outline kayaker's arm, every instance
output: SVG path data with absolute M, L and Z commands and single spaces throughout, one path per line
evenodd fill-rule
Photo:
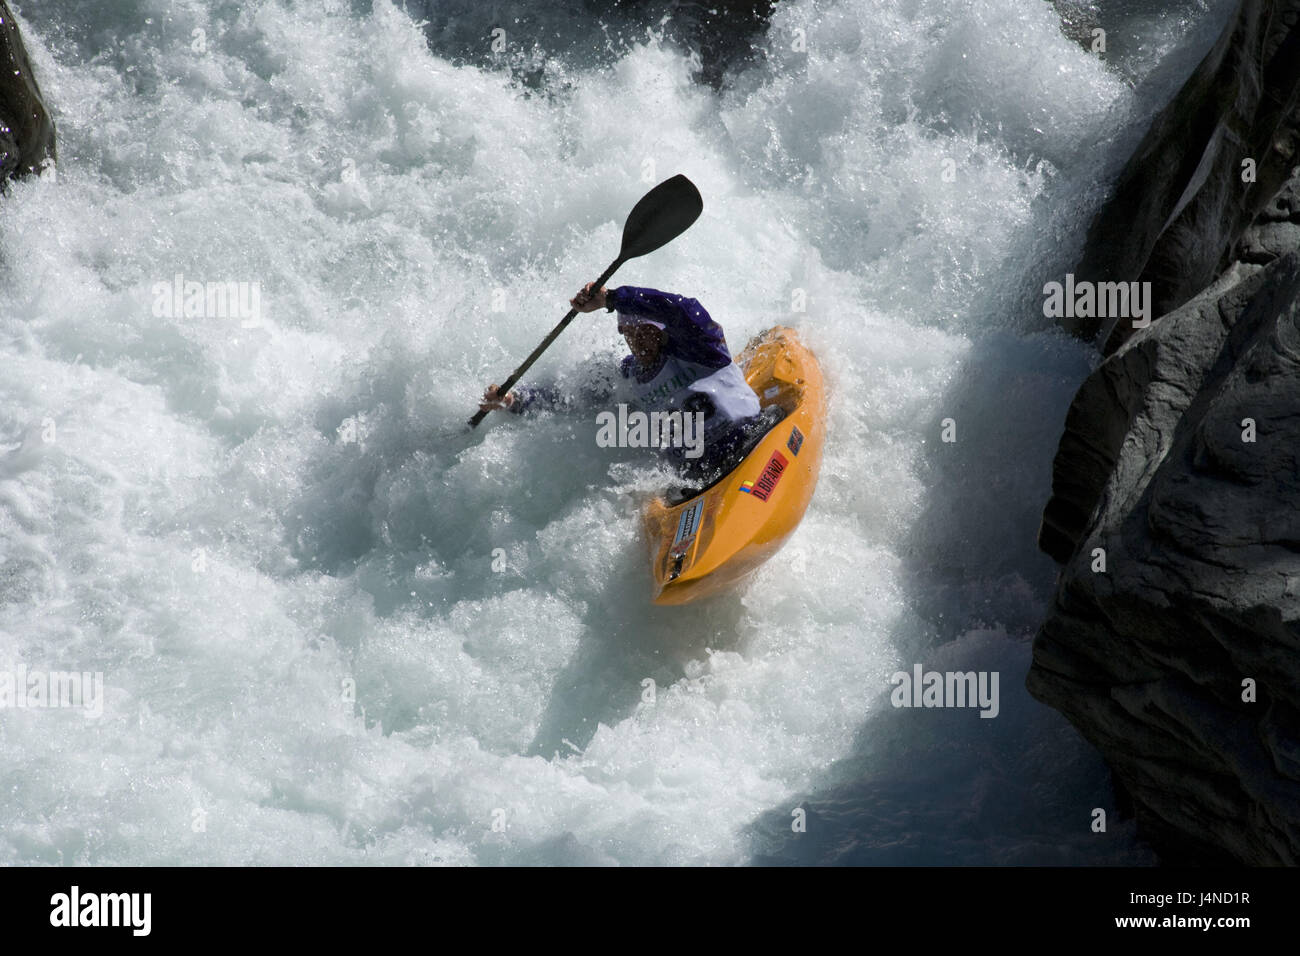
M 516 414 L 535 413 L 545 409 L 557 409 L 569 404 L 565 397 L 555 385 L 549 386 L 517 386 L 510 394 L 513 400 L 508 406 L 509 410 Z
M 573 404 L 554 386 L 531 387 L 527 386 L 517 386 L 503 396 L 496 384 L 492 384 L 485 391 L 479 405 L 480 411 L 485 412 L 502 409 L 518 414 L 565 407 Z M 593 289 L 593 282 L 588 284 L 570 300 L 570 304 L 579 311 L 587 313 L 606 307 L 604 287 Z M 583 398 L 597 400 L 608 395 L 594 394 L 591 388 L 583 388 Z
M 675 357 L 711 368 L 722 368 L 733 362 L 722 329 L 696 299 L 648 288 L 625 286 L 605 291 L 605 307 L 612 311 L 644 317 L 662 323 L 667 334 L 666 351 Z
M 617 386 L 607 358 L 593 358 L 576 372 L 577 386 L 570 392 L 555 384 L 515 387 L 503 399 L 498 394 L 497 386 L 493 385 L 485 393 L 480 407 L 492 409 L 505 409 L 515 414 L 531 415 L 544 411 L 569 411 L 586 409 L 607 403 L 612 397 Z
M 515 414 L 525 414 L 534 413 L 547 409 L 555 410 L 569 406 L 571 402 L 564 396 L 556 386 L 517 386 L 504 396 L 500 395 L 498 386 L 492 385 L 485 392 L 479 408 L 489 411 L 503 409 Z

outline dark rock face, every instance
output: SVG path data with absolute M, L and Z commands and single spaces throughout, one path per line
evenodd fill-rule
M 1035 696 L 1065 713 L 1106 757 L 1119 783 L 1132 795 L 1141 829 L 1168 858 L 1190 863 L 1230 859 L 1252 864 L 1300 864 L 1300 412 L 1300 254 L 1292 253 L 1227 289 L 1213 289 L 1135 335 L 1088 378 L 1070 413 L 1074 428 L 1063 441 L 1058 470 L 1072 459 L 1085 463 L 1069 516 L 1072 520 L 1095 498 L 1096 512 L 1052 540 L 1066 560 L 1052 614 L 1037 637 L 1027 687 Z M 1095 548 L 1105 551 L 1105 572 L 1093 571 Z M 1255 702 L 1242 700 L 1247 678 L 1255 683 Z
M 1138 417 L 1149 401 L 1170 401 L 1172 396 L 1190 395 L 1200 389 L 1220 349 L 1227 328 L 1261 287 L 1265 277 L 1257 268 L 1254 275 L 1224 290 L 1218 284 L 1173 313 L 1152 324 L 1099 366 L 1084 382 L 1068 410 L 1064 431 L 1053 466 L 1053 494 L 1045 509 L 1039 535 L 1039 547 L 1059 563 L 1066 564 L 1081 545 L 1106 490 L 1126 457 L 1151 455 L 1157 446 L 1147 433 L 1154 427 Z M 1165 323 L 1175 326 L 1155 335 L 1153 330 Z
M 1063 34 L 1086 49 L 1092 44 L 1092 30 L 1099 25 L 1099 14 L 1096 4 L 1090 0 L 1050 0 L 1061 20 L 1061 29 Z
M 1054 606 L 1036 639 L 1027 686 L 1034 696 L 1063 712 L 1103 754 L 1135 810 L 1142 833 L 1170 863 L 1300 864 L 1300 280 L 1300 172 L 1294 152 L 1300 127 L 1300 1 L 1244 0 L 1231 26 L 1150 131 L 1126 168 L 1114 198 L 1094 222 L 1079 278 L 1152 281 L 1157 319 L 1145 330 L 1117 321 L 1103 339 L 1107 357 L 1083 384 L 1070 408 L 1053 468 L 1053 491 L 1040 527 L 1039 546 L 1062 565 Z M 1241 159 L 1256 159 L 1257 182 L 1241 182 Z M 1090 335 L 1098 330 L 1080 322 L 1073 331 Z
M 55 159 L 55 128 L 34 76 L 15 20 L 5 0 L 0 0 L 0 185 L 9 178 L 37 172 L 45 161 Z
M 1300 98 L 1300 0 L 1243 0 L 1234 19 L 1173 101 L 1160 113 L 1118 180 L 1115 195 L 1094 220 L 1077 277 L 1091 281 L 1151 281 L 1156 315 L 1175 309 L 1210 283 L 1235 256 L 1234 247 L 1244 229 L 1256 218 L 1290 175 L 1300 143 L 1300 120 L 1295 109 Z M 1119 322 L 1106 330 L 1104 352 L 1112 353 L 1133 331 L 1129 323 Z M 1069 331 L 1090 338 L 1100 331 L 1098 320 L 1074 320 Z M 1254 161 L 1254 181 L 1243 181 L 1245 160 Z
M 526 0 L 418 0 L 410 9 L 419 9 L 429 44 L 439 55 L 489 68 L 506 67 L 523 85 L 539 84 L 549 59 L 607 57 L 611 61 L 630 44 L 646 42 L 651 36 L 699 54 L 698 80 L 720 88 L 729 74 L 749 62 L 777 4 L 777 0 L 714 0 L 708 3 L 683 3 L 678 0 L 586 0 L 581 7 L 552 9 Z M 495 30 L 504 30 L 505 49 L 495 53 L 490 43 Z

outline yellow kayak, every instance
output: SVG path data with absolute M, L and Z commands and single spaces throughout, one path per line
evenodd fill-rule
M 735 469 L 708 488 L 692 492 L 684 501 L 657 497 L 646 506 L 643 517 L 654 579 L 653 600 L 658 605 L 681 605 L 729 589 L 777 552 L 798 526 L 814 493 L 823 450 L 825 399 L 823 379 L 815 356 L 800 342 L 793 328 L 775 327 L 752 340 L 737 359 L 759 399 L 765 420 L 776 422 Z

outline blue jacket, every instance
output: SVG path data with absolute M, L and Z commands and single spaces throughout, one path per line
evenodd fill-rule
M 676 359 L 697 368 L 699 377 L 734 365 L 722 329 L 696 299 L 648 288 L 625 286 L 606 291 L 606 310 L 648 318 L 663 324 L 667 337 L 661 353 L 661 360 Z M 544 387 L 516 387 L 513 391 L 517 399 L 510 410 L 521 413 L 570 403 L 554 386 Z M 629 354 L 622 359 L 619 370 L 623 378 L 632 381 L 643 381 L 652 376 L 656 370 L 639 368 L 634 356 Z M 614 383 L 593 383 L 583 391 L 584 404 L 608 400 L 614 392 Z M 758 413 L 757 397 L 753 396 L 752 409 L 748 407 L 747 398 L 742 394 L 738 409 L 728 409 L 730 419 Z

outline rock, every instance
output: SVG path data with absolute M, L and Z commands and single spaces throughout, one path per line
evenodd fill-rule
M 1248 230 L 1241 240 L 1238 251 L 1241 261 L 1256 264 L 1266 264 L 1292 251 L 1300 250 L 1300 224 L 1289 222 L 1263 222 Z
M 1257 223 L 1280 222 L 1289 222 L 1300 223 L 1300 178 L 1296 178 L 1293 173 L 1293 178 L 1288 181 L 1279 192 L 1265 207 L 1258 218 Z
M 1175 313 L 1163 318 L 1107 359 L 1083 383 L 1067 411 L 1065 428 L 1053 465 L 1052 495 L 1045 509 L 1039 533 L 1039 548 L 1064 565 L 1078 548 L 1086 528 L 1118 466 L 1126 443 L 1138 443 L 1131 451 L 1149 455 L 1158 444 L 1145 423 L 1134 421 L 1146 404 L 1172 400 L 1198 389 L 1225 335 L 1225 315 L 1237 315 L 1264 283 L 1263 271 L 1255 268 L 1253 275 L 1242 277 L 1249 269 L 1237 269 Z M 1174 326 L 1155 336 L 1152 330 L 1168 321 Z
M 429 45 L 440 55 L 492 69 L 507 69 L 523 85 L 539 85 L 550 60 L 577 57 L 588 62 L 594 52 L 612 59 L 630 44 L 647 42 L 652 35 L 682 50 L 694 50 L 700 59 L 695 78 L 718 89 L 753 58 L 778 0 L 714 0 L 708 3 L 683 3 L 678 0 L 624 0 L 613 4 L 600 0 L 567 5 L 565 13 L 521 0 L 498 0 L 490 3 L 450 4 L 441 0 L 414 0 L 408 4 L 413 13 L 418 10 Z M 492 40 L 498 28 L 504 49 L 493 49 Z
M 1292 252 L 1266 266 L 1236 266 L 1213 287 L 1129 338 L 1088 377 L 1070 410 L 1039 543 L 1064 565 L 1052 611 L 1037 637 L 1027 685 L 1033 696 L 1062 711 L 1098 749 L 1133 802 L 1141 830 L 1168 861 L 1296 865 L 1300 860 L 1300 343 L 1300 254 Z M 1092 571 L 1096 548 L 1105 549 L 1105 572 Z M 1256 700 L 1242 700 L 1246 680 L 1254 682 Z
M 38 171 L 45 162 L 56 158 L 54 124 L 44 102 L 30 64 L 17 23 L 5 0 L 0 0 L 0 185 L 11 177 L 27 175 Z
M 1157 319 L 1145 330 L 1119 319 L 1103 332 L 1104 362 L 1084 381 L 1069 410 L 1053 468 L 1053 488 L 1039 532 L 1039 547 L 1063 565 L 1052 610 L 1037 636 L 1027 686 L 1034 696 L 1064 713 L 1104 755 L 1145 836 L 1169 863 L 1300 863 L 1300 325 L 1300 171 L 1294 168 L 1300 132 L 1300 0 L 1243 0 L 1231 24 L 1179 94 L 1157 118 L 1092 227 L 1077 279 L 1151 281 Z M 1241 159 L 1255 159 L 1256 183 L 1241 182 Z M 1073 324 L 1077 334 L 1096 334 L 1099 322 Z
M 1189 300 L 1226 268 L 1245 229 L 1267 206 L 1290 175 L 1300 140 L 1300 30 L 1296 27 L 1300 0 L 1242 0 L 1233 20 L 1181 90 L 1158 116 L 1119 178 L 1113 195 L 1093 220 L 1076 276 L 1081 281 L 1151 281 L 1156 316 L 1168 312 Z M 1113 353 L 1133 330 L 1121 320 L 1104 331 L 1104 352 Z M 1090 338 L 1102 330 L 1098 319 L 1078 319 L 1065 323 L 1070 332 Z M 1245 160 L 1254 161 L 1254 181 L 1242 181 Z
M 1061 20 L 1061 30 L 1064 35 L 1084 48 L 1089 49 L 1093 42 L 1093 30 L 1100 26 L 1100 15 L 1096 3 L 1091 0 L 1050 0 Z

